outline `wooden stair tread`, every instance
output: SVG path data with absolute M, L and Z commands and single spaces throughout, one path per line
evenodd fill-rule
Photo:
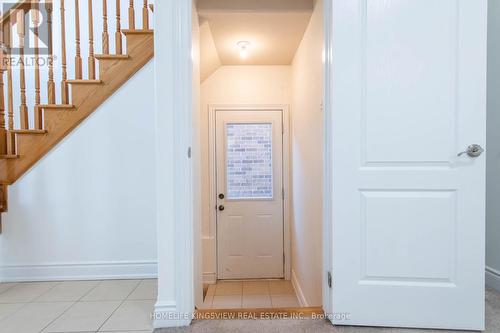
M 74 109 L 75 107 L 74 105 L 70 104 L 43 104 L 38 106 L 41 108 L 46 109 Z
M 76 80 L 68 80 L 67 83 L 70 84 L 101 84 L 103 83 L 102 80 L 91 80 L 83 79 L 79 80 L 80 79 Z
M 127 54 L 97 54 L 96 53 L 95 58 L 99 60 L 110 59 L 112 60 L 117 59 L 115 60 L 124 59 L 128 59 L 131 57 Z
M 122 32 L 123 34 L 128 35 L 149 35 L 154 34 L 154 30 L 150 29 L 145 30 L 143 29 L 123 29 Z
M 16 159 L 20 157 L 17 155 L 0 155 L 0 159 Z
M 27 134 L 42 135 L 47 133 L 47 131 L 46 130 L 42 130 L 24 129 L 25 130 L 21 129 L 17 130 L 14 130 L 10 131 L 11 133 L 20 134 Z

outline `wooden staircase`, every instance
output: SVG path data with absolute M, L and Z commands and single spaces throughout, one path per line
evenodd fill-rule
M 94 111 L 139 70 L 154 57 L 154 41 L 153 30 L 149 29 L 150 7 L 147 0 L 143 0 L 142 15 L 143 26 L 136 30 L 134 1 L 116 0 L 116 11 L 115 54 L 109 54 L 109 42 L 107 12 L 107 1 L 103 0 L 103 11 L 102 54 L 93 54 L 93 17 L 89 16 L 89 34 L 88 79 L 83 79 L 79 34 L 80 24 L 79 11 L 75 10 L 76 35 L 75 40 L 76 50 L 74 79 L 68 79 L 65 56 L 66 52 L 65 20 L 61 20 L 62 52 L 62 79 L 60 83 L 60 103 L 56 103 L 56 93 L 53 68 L 49 68 L 47 84 L 47 102 L 42 105 L 40 95 L 40 68 L 34 67 L 35 75 L 34 105 L 30 109 L 26 104 L 26 90 L 24 81 L 25 69 L 21 62 L 20 68 L 1 68 L 0 79 L 0 213 L 7 211 L 7 186 L 12 184 L 17 180 Z M 12 71 L 20 71 L 20 105 L 15 108 L 13 94 Z M 121 2 L 126 2 L 128 8 L 129 29 L 121 30 Z M 10 33 L 11 22 L 6 22 L 4 18 L 0 44 L 5 44 L 12 40 Z M 38 5 L 36 1 L 15 14 L 15 19 L 19 22 L 33 6 Z M 67 17 L 64 0 L 58 0 L 62 19 Z M 43 3 L 47 8 L 47 12 L 51 13 L 53 1 L 48 0 Z M 19 128 L 15 128 L 15 109 L 19 109 Z M 93 0 L 88 0 L 88 12 L 92 13 Z M 126 42 L 126 52 L 123 52 L 122 37 Z M 76 8 L 79 8 L 79 1 L 75 0 Z M 99 68 L 96 74 L 95 66 L 96 62 Z M 4 83 L 5 72 L 7 77 L 7 84 Z M 8 113 L 5 112 L 5 105 L 8 105 Z M 48 57 L 54 57 L 51 50 Z M 9 53 L 2 57 L 12 57 Z M 26 114 L 31 111 L 32 115 Z

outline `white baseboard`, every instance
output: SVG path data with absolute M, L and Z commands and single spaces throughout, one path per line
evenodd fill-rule
M 494 269 L 490 267 L 486 267 L 486 285 L 489 287 L 497 290 L 500 291 L 500 271 Z
M 203 284 L 215 284 L 217 281 L 216 277 L 216 273 L 214 272 L 204 272 L 203 274 L 202 281 L 203 279 Z
M 17 282 L 40 281 L 82 280 L 124 279 L 133 278 L 157 278 L 157 261 L 120 261 L 118 262 L 95 262 L 73 263 L 38 264 L 20 265 L 10 265 L 0 266 L 0 282 Z
M 291 281 L 294 288 L 299 301 L 301 307 L 307 307 L 309 306 L 307 301 L 300 286 L 300 285 L 294 270 L 292 268 L 291 277 Z

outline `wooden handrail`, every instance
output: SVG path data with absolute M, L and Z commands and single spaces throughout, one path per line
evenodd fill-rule
M 12 15 L 13 11 L 14 13 L 18 11 L 18 10 L 22 10 L 26 11 L 30 9 L 31 5 L 31 0 L 20 0 L 12 7 L 11 7 L 9 11 L 3 13 L 3 14 L 0 19 L 0 25 L 2 25 L 5 30 L 3 31 L 7 31 L 6 30 L 5 26 L 11 24 L 12 19 Z

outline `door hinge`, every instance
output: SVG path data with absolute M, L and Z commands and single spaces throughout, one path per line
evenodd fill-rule
M 283 187 L 282 192 L 282 198 L 284 201 L 285 197 L 285 191 Z
M 285 264 L 285 255 L 283 252 L 283 264 Z
M 331 288 L 332 288 L 332 275 L 330 271 L 327 273 L 328 287 Z

